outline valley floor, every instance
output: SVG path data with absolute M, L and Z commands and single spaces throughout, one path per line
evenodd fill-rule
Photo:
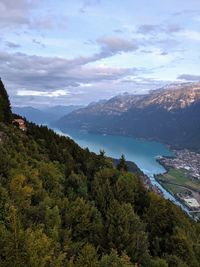
M 156 176 L 156 180 L 168 191 L 173 195 L 188 208 L 190 212 L 196 219 L 200 219 L 200 154 L 186 150 L 179 150 L 174 152 L 174 157 L 162 157 L 157 160 L 166 168 L 167 172 L 163 174 Z

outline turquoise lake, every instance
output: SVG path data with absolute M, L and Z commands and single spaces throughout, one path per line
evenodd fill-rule
M 166 146 L 162 144 L 157 142 L 153 142 L 145 140 L 140 140 L 133 138 L 129 137 L 108 135 L 94 134 L 86 132 L 74 130 L 69 129 L 66 134 L 76 141 L 80 146 L 84 148 L 88 147 L 90 151 L 97 153 L 101 150 L 105 151 L 106 155 L 115 158 L 120 158 L 121 155 L 124 154 L 126 159 L 127 160 L 135 162 L 140 169 L 148 176 L 152 176 L 155 174 L 163 173 L 166 170 L 156 161 L 156 157 L 161 156 L 172 156 L 171 152 Z M 64 134 L 58 130 L 56 130 L 59 134 Z
M 104 150 L 106 155 L 115 158 L 120 158 L 123 153 L 125 156 L 126 160 L 136 163 L 139 168 L 147 175 L 153 184 L 160 188 L 165 198 L 169 199 L 173 202 L 182 207 L 182 209 L 189 214 L 188 209 L 184 206 L 173 196 L 167 191 L 155 180 L 154 175 L 163 173 L 166 171 L 162 165 L 157 162 L 156 158 L 160 156 L 173 156 L 173 153 L 165 145 L 158 142 L 143 140 L 130 137 L 110 135 L 106 135 L 96 134 L 75 130 L 68 129 L 65 133 L 56 128 L 52 129 L 59 134 L 68 136 L 71 138 L 83 148 L 89 148 L 89 150 L 98 154 L 100 150 Z

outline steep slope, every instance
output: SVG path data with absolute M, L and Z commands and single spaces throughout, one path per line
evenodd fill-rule
M 136 96 L 134 95 L 125 95 L 116 97 L 111 99 L 105 103 L 96 105 L 75 111 L 57 122 L 57 126 L 64 130 L 68 128 L 73 128 L 84 129 L 93 132 L 124 135 L 150 139 L 159 140 L 175 147 L 184 147 L 200 150 L 200 83 L 185 83 L 183 84 L 175 84 L 154 91 L 147 95 Z
M 132 267 L 138 266 L 145 267 L 169 266 L 174 267 L 198 267 L 200 258 L 199 238 L 200 234 L 199 225 L 188 218 L 181 209 L 151 192 L 146 191 L 140 180 L 140 175 L 137 171 L 133 174 L 127 173 L 124 168 L 116 170 L 111 163 L 103 154 L 97 155 L 79 147 L 72 139 L 57 135 L 46 127 L 26 122 L 27 131 L 22 131 L 11 124 L 5 124 L 1 122 L 0 127 L 1 138 L 0 145 L 0 266 L 33 267 L 41 266 L 72 267 L 92 266 L 99 267 L 111 266 Z
M 8 95 L 4 86 L 0 78 L 0 122 L 4 122 L 7 123 L 11 122 L 12 118 L 11 108 L 10 106 L 10 102 L 8 96 Z
M 198 267 L 198 238 L 200 230 L 180 209 L 173 204 L 145 190 L 136 172 L 134 175 L 114 169 L 109 161 L 101 155 L 99 156 L 82 149 L 68 138 L 61 137 L 44 127 L 40 127 L 27 123 L 28 131 L 25 133 L 12 126 L 6 126 L 0 123 L 0 130 L 4 137 L 0 144 L 0 202 L 1 206 L 0 227 L 0 266 L 56 266 L 60 267 L 67 266 L 108 266 L 117 262 L 121 266 L 133 266 L 137 263 L 144 267 L 167 266 L 185 266 Z

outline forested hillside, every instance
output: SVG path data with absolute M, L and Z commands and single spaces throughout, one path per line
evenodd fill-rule
M 123 164 L 119 164 L 117 169 L 113 167 L 111 161 L 106 158 L 103 153 L 97 155 L 79 147 L 75 142 L 68 138 L 60 136 L 47 128 L 27 123 L 27 131 L 23 132 L 14 125 L 1 122 L 0 127 L 0 266 L 31 267 L 62 267 L 124 267 L 133 266 L 156 267 L 198 267 L 200 260 L 200 226 L 191 220 L 175 205 L 151 192 L 147 192 L 142 184 L 138 173 L 132 174 L 127 172 Z
M 7 92 L 0 78 L 0 122 L 9 123 L 10 123 L 12 119 L 12 115 L 10 105 L 10 103 Z

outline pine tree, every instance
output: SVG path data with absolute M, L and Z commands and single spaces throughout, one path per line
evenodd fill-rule
M 79 267 L 99 267 L 98 257 L 96 249 L 90 244 L 86 244 L 82 249 L 79 254 L 74 266 Z
M 12 119 L 12 115 L 10 103 L 8 95 L 3 83 L 0 78 L 0 122 L 9 123 L 11 123 Z
M 127 172 L 128 171 L 128 167 L 126 163 L 125 157 L 122 153 L 122 155 L 117 166 L 117 168 L 118 170 Z

